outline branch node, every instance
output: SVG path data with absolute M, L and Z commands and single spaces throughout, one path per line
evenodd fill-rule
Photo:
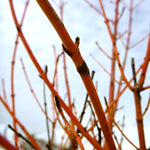
M 18 33 L 21 31 L 20 26 L 15 27 L 17 28 Z
M 60 103 L 58 98 L 55 94 L 55 101 L 58 111 L 61 112 L 62 111 Z
M 88 74 L 89 74 L 89 69 L 85 61 L 83 61 L 82 65 L 78 67 L 77 68 L 78 73 L 83 75 Z
M 62 44 L 63 50 L 71 57 L 73 53 L 72 53 L 67 49 L 66 48 L 64 45 L 65 44 Z

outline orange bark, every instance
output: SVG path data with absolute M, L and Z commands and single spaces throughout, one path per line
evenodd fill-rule
M 40 66 L 33 54 L 26 40 L 18 23 L 18 20 L 17 20 L 13 5 L 11 0 L 9 1 L 14 21 L 15 24 L 18 31 L 20 37 L 30 57 L 35 66 L 39 72 L 42 78 L 45 82 L 50 90 L 51 90 L 52 93 L 58 97 L 61 105 L 66 112 L 70 117 L 70 118 L 74 123 L 75 124 L 76 124 L 81 133 L 85 136 L 94 147 L 98 149 L 102 149 L 98 142 L 89 135 L 81 125 L 80 123 L 72 113 L 68 107 L 63 101 L 56 91 L 55 90 L 53 86 L 49 81 L 47 77 L 46 78 L 45 73 Z M 78 61 L 81 60 L 82 57 L 79 57 Z M 76 48 L 75 44 L 73 47 Z
M 95 110 L 97 116 L 103 132 L 105 138 L 110 149 L 111 149 L 115 150 L 116 148 L 111 134 L 108 128 L 108 126 L 104 112 L 95 88 L 88 71 L 88 69 L 78 49 L 73 42 L 70 37 L 67 31 L 64 26 L 64 25 L 59 18 L 49 2 L 46 0 L 37 0 L 38 3 L 41 8 L 44 12 L 47 17 L 52 24 L 62 41 L 66 49 L 67 54 L 70 56 L 74 63 L 80 75 L 88 93 L 89 97 L 90 97 Z
M 34 139 L 29 133 L 27 130 L 16 117 L 15 115 L 14 117 L 13 111 L 11 111 L 9 107 L 4 101 L 2 97 L 0 95 L 0 100 L 9 113 L 13 118 L 15 120 L 16 124 L 18 124 L 27 136 L 31 142 L 35 147 L 37 150 L 41 150 L 41 149 L 37 143 Z
M 15 44 L 13 56 L 11 66 L 11 93 L 12 103 L 13 117 L 13 125 L 16 132 L 17 130 L 15 119 L 14 119 L 16 114 L 15 109 L 15 100 L 14 85 L 14 73 L 15 61 L 17 49 L 19 37 L 19 36 L 17 33 Z M 23 13 L 20 24 L 20 26 L 22 26 L 26 12 L 28 6 L 29 0 L 27 0 L 26 3 Z M 15 139 L 15 144 L 17 147 L 17 135 L 16 134 L 14 135 Z
M 18 148 L 14 147 L 7 139 L 0 134 L 0 145 L 4 148 L 10 150 L 18 150 Z
M 139 81 L 138 82 L 134 87 L 134 92 L 133 90 L 134 94 L 135 104 L 136 112 L 136 116 L 137 126 L 139 139 L 140 149 L 142 150 L 146 150 L 145 139 L 144 130 L 143 121 L 143 117 L 141 117 L 142 115 L 141 100 L 141 98 L 140 93 L 143 87 L 144 81 L 145 81 L 146 73 L 150 58 L 150 33 L 149 35 L 149 39 L 148 43 L 147 50 L 145 58 L 143 65 L 142 71 L 140 77 Z

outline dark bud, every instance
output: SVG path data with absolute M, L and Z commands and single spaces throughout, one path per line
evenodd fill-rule
M 67 48 L 66 50 L 66 48 L 63 43 L 62 45 L 63 49 L 70 57 L 72 54 Z
M 87 64 L 86 65 L 85 61 L 83 61 L 82 65 L 77 68 L 78 73 L 83 74 L 89 74 L 89 70 Z

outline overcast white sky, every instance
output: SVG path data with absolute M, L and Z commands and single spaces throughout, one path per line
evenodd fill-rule
M 107 53 L 111 55 L 111 46 L 109 37 L 103 19 L 82 0 L 75 0 L 77 1 L 69 0 L 65 6 L 64 15 L 64 23 L 73 40 L 78 36 L 80 37 L 80 50 L 90 69 L 96 71 L 94 82 L 98 81 L 98 93 L 103 104 L 103 98 L 105 95 L 108 99 L 109 87 L 109 77 L 94 61 L 89 55 L 91 52 L 110 72 L 110 60 L 108 59 L 100 52 L 95 44 L 97 40 Z M 20 58 L 22 58 L 34 90 L 36 93 L 41 103 L 43 104 L 43 83 L 38 74 L 20 40 L 19 43 L 15 65 L 15 93 L 17 114 L 18 118 L 22 121 L 29 130 L 35 132 L 41 132 L 45 131 L 45 119 L 33 97 L 26 82 L 20 62 Z M 52 78 L 54 69 L 53 49 L 52 45 L 56 45 L 57 54 L 61 53 L 61 42 L 53 28 L 41 10 L 36 2 L 32 0 L 29 5 L 23 26 L 23 31 L 27 40 L 37 59 L 43 68 L 47 63 L 48 67 L 48 76 L 52 82 Z M 16 35 L 16 31 L 10 11 L 9 4 L 7 0 L 0 0 L 0 51 L 1 52 L 0 59 L 0 78 L 5 80 L 6 91 L 8 100 L 11 102 L 10 83 L 11 62 L 15 40 Z M 150 0 L 145 0 L 140 7 L 135 10 L 133 17 L 133 32 L 131 41 L 131 45 L 133 44 L 149 32 L 150 16 L 150 8 L 149 10 Z M 136 126 L 134 108 L 134 102 L 132 93 L 128 90 L 127 90 L 120 100 L 119 106 L 126 106 L 116 116 L 116 120 L 120 119 L 124 114 L 126 117 L 125 123 L 126 125 L 126 133 L 136 140 Z M 67 64 L 69 81 L 71 89 L 71 98 L 76 99 L 76 103 L 78 114 L 81 112 L 86 93 L 82 83 L 73 64 L 67 56 Z M 142 63 L 147 46 L 147 39 L 135 49 L 130 50 L 127 62 L 126 73 L 129 80 L 132 77 L 130 63 L 131 57 L 135 57 L 136 69 Z M 59 89 L 61 97 L 64 98 L 66 91 L 64 91 L 65 82 L 62 80 L 64 77 L 63 72 L 62 59 L 60 59 L 59 68 Z M 0 123 L 6 124 L 11 123 L 11 119 L 0 102 Z M 146 129 L 147 146 L 150 142 L 149 140 L 150 130 L 150 112 L 148 109 L 144 122 Z M 20 1 L 14 1 L 18 18 L 20 19 L 24 6 L 25 0 Z M 119 30 L 121 31 L 127 30 L 128 12 L 129 11 L 125 10 L 125 17 L 121 22 Z M 110 1 L 105 1 L 105 8 L 108 10 L 106 15 L 113 17 L 113 12 L 111 6 Z M 142 104 L 144 110 L 147 103 L 149 94 L 149 90 L 141 94 L 143 99 Z M 123 56 L 124 52 L 123 48 L 119 42 L 119 47 L 120 57 Z M 100 8 L 98 0 L 91 1 L 99 8 Z M 50 94 L 47 89 L 47 99 L 49 100 Z M 150 70 L 148 67 L 148 79 L 150 76 Z M 0 84 L 0 93 L 2 96 L 2 87 Z M 147 80 L 146 85 L 150 85 L 149 79 Z M 120 73 L 116 73 L 117 80 Z M 48 114 L 51 115 L 51 109 Z M 55 10 L 59 13 L 58 9 Z M 48 106 L 50 110 L 50 105 L 48 105 Z

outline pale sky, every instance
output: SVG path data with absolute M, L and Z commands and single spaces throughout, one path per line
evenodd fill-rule
M 94 79 L 94 83 L 98 80 L 98 93 L 104 107 L 104 95 L 108 98 L 109 90 L 109 77 L 96 63 L 90 56 L 90 53 L 100 61 L 105 66 L 108 71 L 110 71 L 110 60 L 99 51 L 95 43 L 97 41 L 110 56 L 111 54 L 111 46 L 109 37 L 104 23 L 104 19 L 88 6 L 84 1 L 78 0 L 75 1 L 71 0 L 65 5 L 64 14 L 64 24 L 73 40 L 78 36 L 80 37 L 80 49 L 81 53 L 88 65 L 90 70 L 95 70 L 96 72 Z M 28 75 L 34 90 L 43 106 L 43 83 L 38 74 L 20 40 L 19 43 L 15 65 L 15 92 L 17 116 L 25 125 L 30 131 L 39 132 L 44 132 L 43 125 L 45 128 L 45 119 L 34 99 L 32 95 L 25 79 L 20 60 L 21 57 L 24 62 L 26 69 Z M 23 31 L 34 54 L 43 68 L 47 63 L 48 67 L 48 75 L 51 82 L 53 77 L 54 65 L 53 67 L 54 61 L 53 44 L 56 48 L 57 54 L 60 54 L 61 50 L 61 42 L 58 36 L 52 26 L 44 15 L 36 2 L 32 0 L 29 5 L 23 26 Z M 10 74 L 11 68 L 11 63 L 15 41 L 16 31 L 11 14 L 8 1 L 0 1 L 0 49 L 1 53 L 0 58 L 0 81 L 4 78 L 7 94 L 7 98 L 11 104 Z M 123 110 L 121 110 L 116 115 L 116 121 L 122 119 L 123 115 L 127 116 L 125 122 L 126 126 L 125 130 L 128 136 L 131 134 L 131 139 L 137 142 L 136 129 L 136 125 L 135 118 L 133 94 L 128 90 L 127 90 L 120 99 L 119 107 L 124 106 Z M 140 7 L 136 9 L 133 15 L 133 30 L 131 41 L 131 45 L 135 43 L 142 37 L 149 33 L 150 16 L 149 18 L 150 10 L 149 8 L 150 2 L 149 0 L 145 0 Z M 86 92 L 79 76 L 71 60 L 67 57 L 67 62 L 68 76 L 71 89 L 71 98 L 76 100 L 75 102 L 77 107 L 78 115 L 79 115 L 82 109 L 86 93 Z M 131 67 L 130 63 L 131 57 L 135 57 L 136 67 L 137 69 L 143 61 L 147 45 L 147 39 L 135 49 L 131 49 L 128 56 L 126 70 L 125 72 L 128 79 L 132 77 Z M 63 72 L 62 57 L 59 64 L 59 89 L 61 97 L 64 98 L 66 93 L 64 90 L 65 85 Z M 11 123 L 11 119 L 0 102 L 0 124 L 6 124 Z M 144 120 L 147 145 L 150 143 L 149 139 L 150 131 L 150 110 L 148 110 Z M 15 1 L 15 6 L 18 18 L 20 19 L 24 6 L 25 0 L 21 1 Z M 127 30 L 128 12 L 129 11 L 125 10 L 125 17 L 119 25 L 119 31 L 123 31 Z M 142 106 L 144 111 L 149 96 L 150 90 L 145 91 L 147 92 L 142 92 Z M 107 8 L 107 15 L 113 17 L 110 2 L 105 2 L 105 8 Z M 120 57 L 122 57 L 124 53 L 123 46 L 118 42 Z M 148 68 L 148 76 L 145 85 L 150 85 L 148 78 L 150 77 L 150 68 Z M 99 10 L 100 8 L 98 1 L 94 0 L 93 2 Z M 46 90 L 48 101 L 50 98 L 50 91 Z M 2 95 L 2 87 L 0 83 L 0 95 Z M 117 70 L 116 78 L 118 79 L 119 73 Z M 51 109 L 48 114 L 51 116 Z M 51 108 L 50 103 L 47 107 Z M 56 9 L 58 14 L 60 12 Z

